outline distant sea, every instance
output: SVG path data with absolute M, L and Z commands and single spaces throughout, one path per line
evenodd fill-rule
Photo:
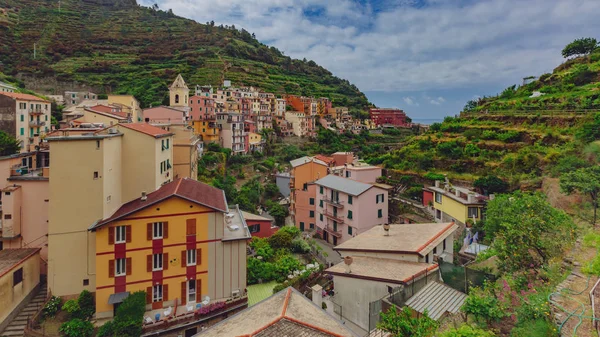
M 412 122 L 415 123 L 430 125 L 434 123 L 440 123 L 444 120 L 442 119 L 412 119 Z

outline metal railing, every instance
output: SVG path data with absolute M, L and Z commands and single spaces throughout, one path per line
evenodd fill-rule
M 344 207 L 344 203 L 338 199 L 333 199 L 329 197 L 324 197 L 323 200 L 327 203 L 337 207 L 342 208 Z
M 342 236 L 342 231 L 338 229 L 333 229 L 335 228 L 331 225 L 327 224 L 324 229 L 325 231 L 338 238 Z
M 344 217 L 338 214 L 334 214 L 334 213 L 328 210 L 325 210 L 323 214 L 327 217 L 339 223 L 344 223 Z

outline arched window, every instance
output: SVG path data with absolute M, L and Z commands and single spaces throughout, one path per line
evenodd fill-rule
M 178 104 L 179 102 L 179 96 L 177 93 L 175 96 L 175 103 Z

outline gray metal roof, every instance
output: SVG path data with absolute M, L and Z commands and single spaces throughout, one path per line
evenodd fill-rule
M 465 300 L 467 295 L 444 284 L 437 282 L 433 282 L 428 284 L 406 302 L 406 306 L 421 313 L 423 313 L 427 309 L 429 317 L 435 320 L 439 320 L 447 311 L 453 314 L 458 313 Z
M 334 175 L 329 175 L 325 177 L 314 182 L 318 185 L 337 190 L 350 195 L 357 196 L 363 193 L 372 187 L 372 185 L 360 182 L 350 179 Z
M 121 303 L 130 295 L 130 292 L 119 292 L 121 293 L 111 294 L 109 297 L 108 304 L 112 304 Z
M 326 166 L 328 165 L 324 162 L 318 159 L 316 159 L 312 157 L 305 156 L 297 159 L 295 159 L 290 161 L 292 167 L 296 167 L 312 161 L 319 164 Z

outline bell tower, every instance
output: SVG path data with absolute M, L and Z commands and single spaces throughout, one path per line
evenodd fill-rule
M 170 107 L 189 107 L 189 89 L 180 73 L 175 80 L 169 88 L 170 98 Z

